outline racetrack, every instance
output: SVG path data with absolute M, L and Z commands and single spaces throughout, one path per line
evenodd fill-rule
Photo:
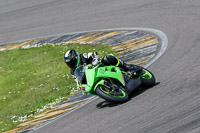
M 79 31 L 113 28 L 131 27 L 144 27 L 156 29 L 163 31 L 168 37 L 168 47 L 165 53 L 153 64 L 149 68 L 155 75 L 157 80 L 160 84 L 137 95 L 133 96 L 129 102 L 119 105 L 105 103 L 103 99 L 99 99 L 51 123 L 34 131 L 44 133 L 44 132 L 73 133 L 82 132 L 86 133 L 95 132 L 104 132 L 143 133 L 164 133 L 168 132 L 173 133 L 183 133 L 187 132 L 198 133 L 200 132 L 200 79 L 200 31 L 200 0 L 110 0 L 83 0 L 38 0 L 34 1 L 20 0 L 1 0 L 0 11 L 0 44 L 33 38 Z

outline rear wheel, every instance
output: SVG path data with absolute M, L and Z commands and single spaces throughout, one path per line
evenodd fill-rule
M 108 88 L 105 86 L 100 85 L 100 87 L 99 85 L 96 89 L 96 94 L 107 101 L 112 102 L 116 102 L 120 103 L 125 102 L 128 100 L 128 94 L 122 89 L 124 88 L 119 87 L 114 89 Z
M 151 87 L 155 85 L 155 78 L 153 74 L 149 71 L 147 69 L 143 68 L 143 73 L 144 74 L 140 75 L 141 81 L 141 87 L 147 88 Z

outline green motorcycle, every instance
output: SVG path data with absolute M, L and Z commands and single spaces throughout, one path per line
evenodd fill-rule
M 140 87 L 145 87 L 145 88 L 154 86 L 155 84 L 155 78 L 153 74 L 151 72 L 144 68 L 142 69 L 142 73 L 138 74 L 136 73 L 138 72 L 126 72 L 115 66 L 106 66 L 102 64 L 104 63 L 99 63 L 97 66 L 89 65 L 84 64 L 76 68 L 74 72 L 75 75 L 78 79 L 79 84 L 83 93 L 89 93 L 93 95 L 97 95 L 107 101 L 112 102 L 125 102 L 129 99 L 129 94 L 133 92 L 139 88 Z

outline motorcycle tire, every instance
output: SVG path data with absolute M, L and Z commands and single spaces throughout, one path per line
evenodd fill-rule
M 148 70 L 144 68 L 143 69 L 144 74 L 140 75 L 141 81 L 141 87 L 145 88 L 149 88 L 155 85 L 155 80 L 156 80 L 154 75 Z
M 100 97 L 106 100 L 107 101 L 117 103 L 122 103 L 127 101 L 128 100 L 128 96 L 127 91 L 126 93 L 123 89 L 119 88 L 119 91 L 121 91 L 122 95 L 120 96 L 110 94 L 109 92 L 104 89 L 104 86 L 101 86 L 101 85 L 97 87 L 96 90 L 96 94 Z

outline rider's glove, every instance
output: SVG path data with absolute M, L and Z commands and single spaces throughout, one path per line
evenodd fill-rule
M 95 66 L 99 64 L 99 59 L 98 58 L 94 58 L 92 61 L 92 65 Z

